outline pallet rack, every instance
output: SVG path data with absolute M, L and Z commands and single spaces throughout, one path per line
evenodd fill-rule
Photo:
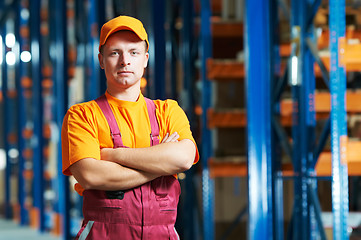
M 208 78 L 220 81 L 238 81 L 246 76 L 248 111 L 238 109 L 220 110 L 207 105 L 211 98 L 206 91 L 206 104 L 202 106 L 204 115 L 204 124 L 208 124 L 208 128 L 202 129 L 203 133 L 215 128 L 238 128 L 248 126 L 248 164 L 239 162 L 245 161 L 243 157 L 232 157 L 216 159 L 209 153 L 204 167 L 211 178 L 233 176 L 248 176 L 249 186 L 249 226 L 248 233 L 249 239 L 264 239 L 268 238 L 283 239 L 283 192 L 282 185 L 284 181 L 291 178 L 295 184 L 295 201 L 292 221 L 288 230 L 288 238 L 303 239 L 315 238 L 318 234 L 325 240 L 320 214 L 320 208 L 316 194 L 317 177 L 331 176 L 332 182 L 334 225 L 343 226 L 334 230 L 335 239 L 346 239 L 348 190 L 347 177 L 361 175 L 355 168 L 360 162 L 359 154 L 352 152 L 358 147 L 358 142 L 347 142 L 345 117 L 347 113 L 359 112 L 357 101 L 360 95 L 356 92 L 346 91 L 345 84 L 345 71 L 355 71 L 360 65 L 359 44 L 351 45 L 338 36 L 345 36 L 345 2 L 330 1 L 330 30 L 323 32 L 317 43 L 312 28 L 313 20 L 321 1 L 291 1 L 291 13 L 289 19 L 294 30 L 292 44 L 277 45 L 277 38 L 271 34 L 277 22 L 277 11 L 274 7 L 278 3 L 256 2 L 248 1 L 246 5 L 246 23 L 244 27 L 246 38 L 246 68 L 241 61 L 222 60 L 204 59 L 203 68 L 209 74 L 202 76 L 206 83 Z M 224 29 L 223 36 L 234 36 L 242 29 L 241 25 L 212 25 L 210 16 L 207 23 L 212 26 L 213 34 L 220 34 L 217 29 Z M 296 73 L 295 81 L 292 88 L 292 99 L 280 99 L 290 71 Z M 275 136 L 284 153 L 292 158 L 292 163 L 281 163 L 279 157 L 274 152 L 276 148 Z M 315 91 L 315 78 L 324 78 L 324 85 L 331 86 L 331 94 Z M 315 122 L 321 119 L 326 120 L 322 136 L 315 136 Z M 286 56 L 298 60 L 298 71 L 279 60 Z M 329 39 L 332 57 L 320 57 L 316 46 L 321 49 L 326 47 Z M 331 153 L 322 151 L 330 129 L 333 144 Z M 292 127 L 292 144 L 288 139 L 284 127 Z M 204 217 L 214 213 L 209 205 L 204 205 Z M 204 223 L 204 231 L 209 231 L 209 225 L 214 225 L 214 218 L 207 218 L 209 223 Z M 206 188 L 202 193 L 208 197 L 214 193 Z M 352 37 L 359 36 L 352 29 L 346 35 Z M 211 143 L 206 141 L 202 148 L 212 149 Z M 289 9 L 282 1 L 278 1 L 283 9 Z M 329 70 L 334 79 L 329 81 Z M 340 162 L 342 148 L 342 157 L 349 156 Z M 250 191 L 257 185 L 258 191 Z M 338 54 L 340 54 L 340 64 L 338 64 Z M 328 120 L 328 112 L 333 116 Z M 209 184 L 205 176 L 205 186 Z M 352 169 L 347 172 L 347 165 Z M 229 34 L 224 30 L 231 29 Z M 209 41 L 208 37 L 201 42 Z M 267 59 L 263 65 L 263 58 Z M 214 238 L 214 231 L 210 237 Z M 251 22 L 251 28 L 247 23 Z
M 191 59 L 195 53 L 191 49 L 180 51 L 180 44 L 191 46 L 192 31 L 193 23 L 188 14 L 193 1 L 131 1 L 69 0 L 65 1 L 33 0 L 30 5 L 28 0 L 15 0 L 10 3 L 0 2 L 0 28 L 3 43 L 8 32 L 15 32 L 22 38 L 16 37 L 17 41 L 31 52 L 32 58 L 30 63 L 20 63 L 18 58 L 16 66 L 21 72 L 6 64 L 1 64 L 1 103 L 4 103 L 4 125 L 6 150 L 7 154 L 5 201 L 6 218 L 19 220 L 24 225 L 30 225 L 42 232 L 49 232 L 68 240 L 78 232 L 81 221 L 82 199 L 72 190 L 72 185 L 61 171 L 60 131 L 63 117 L 68 107 L 80 101 L 87 101 L 95 98 L 105 91 L 106 81 L 98 66 L 98 40 L 100 28 L 105 21 L 115 15 L 124 14 L 135 16 L 140 16 L 152 38 L 151 49 L 151 57 L 146 75 L 147 84 L 144 88 L 148 96 L 161 99 L 182 97 L 176 95 L 177 90 L 186 92 L 185 99 L 191 98 L 192 79 L 189 72 L 194 68 Z M 195 236 L 196 224 L 192 228 L 186 227 L 185 221 L 192 222 L 195 215 L 194 200 L 194 188 L 181 204 L 190 216 L 185 215 L 177 222 L 184 236 Z M 176 79 L 182 78 L 177 73 L 176 65 L 183 61 L 188 61 L 184 66 L 186 74 L 183 86 L 176 86 Z M 193 171 L 188 171 L 186 179 L 180 179 L 182 189 L 192 187 Z M 175 29 L 176 19 L 181 13 L 185 28 Z M 4 61 L 7 52 L 20 51 L 17 47 L 13 49 L 3 46 L 2 54 Z M 192 114 L 192 101 L 183 102 L 188 114 Z M 19 28 L 8 23 L 18 19 L 23 26 Z M 180 5 L 183 11 L 167 15 L 169 9 L 179 9 Z M 166 75 L 166 59 L 171 67 L 170 75 Z M 24 184 L 34 187 L 29 191 L 24 191 Z M 31 116 L 20 118 L 21 114 L 31 112 Z M 178 33 L 183 39 L 172 38 Z M 20 187 L 14 189 L 18 180 Z M 139 10 L 138 3 L 145 7 Z M 15 56 L 20 56 L 19 52 L 15 52 Z M 26 155 L 17 155 L 17 151 Z M 28 15 L 22 15 L 25 10 Z M 33 201 L 28 202 L 29 196 Z M 22 95 L 23 91 L 29 95 Z M 23 137 L 25 132 L 28 137 Z M 15 196 L 18 191 L 20 196 Z
M 41 232 L 45 232 L 45 219 L 43 193 L 44 192 L 43 175 L 43 170 L 44 172 L 43 163 L 44 161 L 42 148 L 43 144 L 43 121 L 42 114 L 38 114 L 43 112 L 43 100 L 41 92 L 41 81 L 42 77 L 41 70 L 41 66 L 42 60 L 40 48 L 41 43 L 40 24 L 40 1 L 34 1 L 30 6 L 30 27 L 31 31 L 30 35 L 31 43 L 31 50 L 32 58 L 31 69 L 33 84 L 33 103 L 32 107 L 34 112 L 34 128 L 33 126 L 34 137 L 36 137 L 37 143 L 33 148 L 34 154 L 34 159 L 38 159 L 33 163 L 34 177 L 33 185 L 34 185 L 33 194 L 34 202 L 32 210 L 32 220 L 33 218 L 32 226 L 36 228 Z
M 361 142 L 347 142 L 345 113 L 359 113 L 360 93 L 345 90 L 345 72 L 358 70 L 360 66 L 360 44 L 347 44 L 347 38 L 360 38 L 359 31 L 345 30 L 345 2 L 330 0 L 330 30 L 324 30 L 321 36 L 316 40 L 311 22 L 320 4 L 320 0 L 310 1 L 292 0 L 290 20 L 293 31 L 292 42 L 280 45 L 273 33 L 277 23 L 276 1 L 245 2 L 246 25 L 236 22 L 224 22 L 212 15 L 211 0 L 200 0 L 199 51 L 201 66 L 201 141 L 203 238 L 211 240 L 215 238 L 214 226 L 214 179 L 218 177 L 248 177 L 248 187 L 250 191 L 248 206 L 240 211 L 233 224 L 223 236 L 227 237 L 232 229 L 248 211 L 249 220 L 248 239 L 283 239 L 283 183 L 291 178 L 295 184 L 295 195 L 293 217 L 288 230 L 289 238 L 300 239 L 312 239 L 319 235 L 325 240 L 320 214 L 320 205 L 316 196 L 316 185 L 318 177 L 331 178 L 335 239 L 347 239 L 348 187 L 348 176 L 359 176 L 360 155 L 355 153 Z M 68 191 L 68 179 L 61 174 L 59 130 L 65 111 L 73 99 L 67 95 L 72 80 L 81 68 L 84 94 L 82 101 L 93 99 L 105 90 L 105 81 L 97 67 L 97 52 L 99 27 L 111 14 L 105 17 L 106 2 L 98 0 L 39 1 L 13 0 L 10 5 L 0 2 L 0 29 L 3 42 L 7 33 L 14 32 L 19 44 L 11 48 L 3 46 L 3 61 L 1 75 L 1 101 L 4 105 L 5 140 L 7 157 L 5 200 L 6 217 L 15 219 L 25 225 L 29 224 L 43 231 L 50 231 L 67 239 L 74 235 L 80 221 L 81 198 Z M 121 12 L 133 15 L 140 15 L 152 37 L 151 57 L 147 74 L 149 96 L 162 99 L 172 97 L 179 99 L 193 126 L 198 122 L 193 108 L 198 100 L 194 93 L 196 42 L 193 35 L 199 26 L 196 20 L 195 3 L 190 0 L 185 1 L 143 0 L 141 5 L 152 11 L 138 10 L 134 1 L 122 2 L 108 1 L 115 8 L 113 14 Z M 225 157 L 220 159 L 213 156 L 213 128 L 241 128 L 247 127 L 248 139 L 248 165 L 243 157 Z M 217 109 L 212 106 L 212 79 L 227 82 L 245 80 L 247 93 L 247 111 L 239 109 Z M 178 223 L 186 239 L 197 235 L 194 182 L 192 169 L 184 180 L 180 179 L 182 186 L 187 189 L 186 198 L 181 204 L 186 214 L 182 215 Z M 244 37 L 246 62 L 212 59 L 213 37 L 238 39 Z M 281 98 L 288 75 L 294 73 L 291 98 Z M 315 79 L 323 77 L 325 86 L 330 86 L 330 93 L 316 92 Z M 22 50 L 30 50 L 32 56 L 31 65 L 20 61 L 19 57 Z M 14 52 L 17 57 L 15 66 L 5 64 L 5 55 L 9 52 Z M 318 138 L 315 133 L 315 125 L 317 120 L 326 120 L 323 132 Z M 322 151 L 329 132 L 331 132 L 332 151 L 328 152 Z M 283 163 L 275 151 L 282 151 L 293 160 L 289 163 Z M 317 50 L 328 47 L 329 41 L 331 52 L 330 57 L 320 56 Z M 282 58 L 298 59 L 298 70 L 289 63 L 283 63 Z M 183 76 L 177 76 L 176 65 L 181 62 Z M 292 128 L 292 144 L 286 133 L 285 128 Z M 45 190 L 55 195 L 55 198 L 43 198 Z M 182 78 L 182 86 L 176 86 L 175 79 Z M 86 31 L 76 31 L 79 26 L 86 27 Z M 30 19 L 23 15 L 24 11 L 30 12 Z M 48 171 L 52 164 L 56 172 Z M 168 65 L 171 74 L 165 74 Z M 30 104 L 32 111 L 29 115 Z
M 4 128 L 4 141 L 7 158 L 6 159 L 6 166 L 7 166 L 5 174 L 6 181 L 5 182 L 5 205 L 6 211 L 5 213 L 6 217 L 11 217 L 16 214 L 19 220 L 18 214 L 19 205 L 14 200 L 14 195 L 17 194 L 10 190 L 10 185 L 14 186 L 14 188 L 18 188 L 14 180 L 16 177 L 17 170 L 18 152 L 14 149 L 17 149 L 17 130 L 16 121 L 17 117 L 11 109 L 15 109 L 16 105 L 16 92 L 14 89 L 15 84 L 5 80 L 14 73 L 14 67 L 7 67 L 6 56 L 12 50 L 6 44 L 6 37 L 9 32 L 13 32 L 13 26 L 5 20 L 13 17 L 13 12 L 9 10 L 14 6 L 6 6 L 2 3 L 2 9 L 0 21 L 3 27 L 1 33 L 3 43 L 2 56 L 3 61 L 2 66 L 2 94 L 4 103 L 4 112 L 3 116 L 6 116 L 3 124 L 9 127 Z

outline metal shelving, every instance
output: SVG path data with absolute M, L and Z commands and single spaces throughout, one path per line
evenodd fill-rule
M 186 108 L 187 114 L 192 115 L 194 101 L 185 101 L 192 97 L 193 79 L 191 73 L 195 67 L 192 61 L 195 52 L 191 50 L 192 42 L 193 22 L 188 10 L 193 6 L 193 1 L 142 1 L 141 5 L 145 8 L 139 9 L 138 2 L 131 1 L 69 0 L 65 1 L 37 0 L 15 0 L 0 4 L 0 27 L 3 44 L 7 33 L 16 33 L 16 41 L 20 44 L 12 48 L 2 46 L 3 62 L 1 66 L 1 102 L 4 106 L 4 139 L 7 156 L 7 163 L 5 180 L 5 206 L 7 218 L 19 220 L 24 226 L 29 224 L 43 232 L 50 232 L 69 240 L 78 231 L 81 220 L 81 198 L 72 189 L 71 185 L 61 171 L 60 131 L 63 118 L 69 105 L 93 99 L 105 91 L 106 81 L 98 65 L 98 40 L 100 28 L 105 21 L 115 15 L 125 14 L 141 18 L 153 39 L 151 45 L 151 59 L 146 73 L 148 96 L 161 99 L 186 97 L 179 104 Z M 194 205 L 195 190 L 193 184 L 193 171 L 188 171 L 186 179 L 180 179 L 182 187 L 189 191 L 182 205 L 188 214 L 177 222 L 181 229 L 180 233 L 189 236 L 196 235 L 197 227 L 196 221 L 191 229 L 184 223 L 193 221 L 197 214 Z M 182 77 L 175 66 L 184 61 L 188 62 L 182 66 L 187 74 L 182 81 L 185 85 L 177 86 L 175 81 Z M 32 58 L 28 64 L 19 62 L 20 50 L 24 48 L 30 51 Z M 16 65 L 5 64 L 6 54 L 13 50 L 16 57 Z M 170 74 L 166 73 L 166 52 L 171 54 L 173 58 L 167 58 L 172 66 Z M 184 18 L 184 28 L 176 29 L 176 17 Z M 175 11 L 170 16 L 167 11 L 178 6 L 183 8 L 183 13 Z M 179 50 L 181 45 L 184 46 L 183 52 Z M 175 96 L 179 90 L 181 96 Z M 25 191 L 23 186 L 30 187 Z
M 283 239 L 283 233 L 287 231 L 289 239 L 325 239 L 321 218 L 321 206 L 316 195 L 318 176 L 332 181 L 333 239 L 347 239 L 348 197 L 348 176 L 359 176 L 360 154 L 354 154 L 361 142 L 347 142 L 346 113 L 360 113 L 360 93 L 346 91 L 345 73 L 360 68 L 360 44 L 347 44 L 347 35 L 360 38 L 358 31 L 345 31 L 345 1 L 329 0 L 329 30 L 324 30 L 320 38 L 316 38 L 312 23 L 321 0 L 292 0 L 290 8 L 291 43 L 279 44 L 276 33 L 278 13 L 277 4 L 282 4 L 283 10 L 288 7 L 281 1 L 245 1 L 245 23 L 223 21 L 212 15 L 211 0 L 201 0 L 196 6 L 194 1 L 138 1 L 146 9 L 139 9 L 134 1 L 69 0 L 65 1 L 15 0 L 8 4 L 0 2 L 0 30 L 3 43 L 8 33 L 15 33 L 17 45 L 2 48 L 1 85 L 4 122 L 4 139 L 7 161 L 5 176 L 5 201 L 6 217 L 18 220 L 23 225 L 31 224 L 41 231 L 50 231 L 69 240 L 80 221 L 81 198 L 69 189 L 68 178 L 61 174 L 60 133 L 62 119 L 69 104 L 93 99 L 105 90 L 105 80 L 98 67 L 97 52 L 99 29 L 103 22 L 114 14 L 123 13 L 141 17 L 151 36 L 151 56 L 147 73 L 147 92 L 150 97 L 164 99 L 170 97 L 179 99 L 193 126 L 200 120 L 200 139 L 202 195 L 202 239 L 215 239 L 215 177 L 248 177 L 248 239 Z M 213 128 L 246 128 L 248 137 L 247 164 L 243 156 L 218 158 L 214 157 Z M 247 110 L 233 108 L 219 109 L 213 106 L 213 79 L 222 82 L 235 82 L 245 84 Z M 194 178 L 195 172 L 193 168 L 180 183 L 188 192 L 182 205 L 184 212 L 178 223 L 187 239 L 198 234 L 195 201 Z M 245 64 L 241 61 L 212 59 L 213 38 L 244 38 L 246 54 Z M 294 181 L 294 199 L 293 216 L 288 229 L 284 229 L 284 181 Z M 74 91 L 73 79 L 80 77 L 78 88 L 83 90 L 82 99 L 72 99 Z M 28 49 L 32 56 L 31 63 L 20 62 L 20 52 Z M 316 91 L 316 79 L 322 78 L 330 93 Z M 318 120 L 327 120 L 321 136 L 316 136 L 315 126 Z M 200 58 L 200 84 L 195 84 L 196 73 L 194 59 Z M 16 57 L 15 65 L 6 64 L 6 55 L 12 51 Z M 329 46 L 331 57 L 319 56 L 318 49 Z M 330 132 L 332 152 L 324 152 L 323 147 Z M 201 102 L 201 119 L 197 119 L 194 110 L 197 100 Z M 287 99 L 281 97 L 288 80 L 291 91 Z M 233 227 L 247 211 L 244 207 L 236 217 Z M 281 162 L 280 151 L 291 159 L 290 163 Z M 288 64 L 280 60 L 287 57 L 291 60 Z M 182 76 L 176 71 L 180 62 Z M 183 84 L 177 85 L 176 80 L 181 78 Z M 201 96 L 195 95 L 197 86 Z M 286 131 L 292 131 L 292 136 L 287 136 Z M 111 13 L 104 12 L 113 6 Z M 196 15 L 199 9 L 199 23 Z M 81 26 L 85 31 L 78 31 Z
M 33 207 L 33 216 L 36 227 L 41 232 L 45 232 L 45 219 L 43 193 L 44 192 L 43 175 L 43 155 L 42 151 L 43 135 L 43 129 L 42 131 L 43 121 L 42 115 L 43 109 L 43 101 L 41 91 L 41 78 L 42 80 L 41 65 L 42 61 L 40 47 L 41 43 L 40 30 L 40 0 L 32 1 L 29 11 L 30 16 L 30 27 L 31 31 L 30 34 L 31 44 L 30 48 L 32 56 L 31 65 L 31 71 L 33 83 L 32 89 L 33 95 L 33 103 L 32 108 L 35 114 L 33 115 L 34 123 L 33 130 L 35 143 L 33 147 L 33 153 L 34 151 L 33 159 L 37 159 L 33 165 L 34 172 L 33 191 L 34 200 Z
M 292 44 L 277 44 L 277 36 L 273 36 L 277 22 L 276 1 L 272 4 L 268 2 L 256 3 L 246 2 L 245 42 L 247 42 L 245 67 L 242 62 L 223 60 L 207 59 L 203 61 L 203 67 L 209 74 L 202 77 L 208 85 L 207 78 L 225 82 L 245 80 L 247 88 L 247 111 L 236 109 L 214 109 L 208 104 L 211 98 L 206 91 L 204 95 L 209 101 L 203 105 L 204 120 L 210 128 L 238 128 L 248 126 L 248 166 L 239 160 L 226 163 L 212 157 L 212 149 L 204 168 L 210 177 L 248 176 L 249 184 L 249 226 L 248 233 L 249 239 L 283 239 L 283 182 L 289 179 L 294 181 L 294 199 L 293 216 L 287 232 L 288 239 L 315 239 L 318 235 L 322 239 L 326 238 L 321 219 L 321 210 L 317 194 L 317 177 L 331 176 L 334 222 L 339 226 L 333 230 L 337 240 L 347 238 L 346 231 L 348 204 L 348 175 L 361 175 L 357 170 L 347 172 L 347 165 L 358 164 L 358 154 L 353 154 L 348 163 L 346 158 L 347 146 L 357 150 L 358 142 L 347 142 L 346 125 L 345 121 L 347 112 L 361 112 L 353 103 L 360 97 L 359 93 L 346 92 L 345 83 L 346 70 L 352 72 L 361 61 L 357 50 L 360 46 L 346 44 L 345 39 L 338 36 L 345 36 L 345 1 L 330 1 L 330 31 L 324 31 L 320 38 L 316 39 L 312 22 L 321 2 L 317 0 L 313 1 L 301 1 L 293 0 L 291 4 L 291 13 L 289 17 L 292 35 Z M 316 91 L 316 78 L 324 77 L 324 85 L 330 85 L 331 94 Z M 316 45 L 325 49 L 329 38 L 332 58 L 319 56 Z M 280 99 L 288 78 L 291 89 L 292 100 Z M 282 163 L 275 152 L 279 148 L 292 159 L 292 163 Z M 322 134 L 316 137 L 316 121 L 322 119 L 326 120 Z M 331 130 L 332 153 L 322 151 Z M 292 142 L 290 142 L 284 128 L 292 127 Z M 290 61 L 287 65 L 280 61 L 280 57 L 290 56 Z M 203 142 L 203 149 L 213 148 L 210 142 Z M 282 1 L 277 1 L 285 9 L 289 8 Z M 204 206 L 205 215 L 213 212 Z M 204 229 L 215 223 L 210 219 Z M 328 80 L 329 71 L 334 80 Z M 204 194 L 215 194 L 207 190 Z M 332 117 L 327 121 L 329 112 Z M 332 175 L 331 172 L 331 155 L 332 157 Z M 262 4 L 262 11 L 258 8 Z

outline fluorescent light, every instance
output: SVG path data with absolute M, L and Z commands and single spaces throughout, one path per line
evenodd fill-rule
M 21 61 L 26 62 L 30 62 L 31 60 L 31 53 L 28 51 L 23 51 L 20 56 Z
M 9 51 L 6 55 L 6 63 L 9 65 L 15 65 L 16 61 L 16 58 L 15 53 L 10 51 L 10 53 Z
M 11 65 L 15 65 L 16 61 L 16 58 L 15 53 L 10 51 L 10 53 L 9 51 L 6 55 L 6 63 L 11 66 Z
M 8 33 L 5 38 L 5 42 L 7 47 L 10 48 L 14 47 L 16 42 L 16 39 L 14 34 L 12 33 Z
M 6 167 L 6 156 L 5 151 L 4 149 L 0 149 L 0 171 L 5 169 Z
M 291 84 L 292 86 L 296 86 L 298 83 L 298 60 L 297 56 L 293 56 L 291 59 Z

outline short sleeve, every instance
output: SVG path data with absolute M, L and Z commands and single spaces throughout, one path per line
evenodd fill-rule
M 100 159 L 100 148 L 98 139 L 97 135 L 97 130 L 94 118 L 91 111 L 87 109 L 80 105 L 73 105 L 68 111 L 64 118 L 61 134 L 62 148 L 62 170 L 65 175 L 71 175 L 69 168 L 71 165 L 80 160 L 85 158 L 89 158 Z

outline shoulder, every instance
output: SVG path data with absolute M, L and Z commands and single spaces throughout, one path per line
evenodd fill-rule
M 181 108 L 178 103 L 177 101 L 170 99 L 166 99 L 168 100 L 153 100 L 155 104 L 157 109 L 162 112 L 170 111 L 175 110 L 181 110 Z
M 186 114 L 177 101 L 169 99 L 165 100 L 156 100 L 154 101 L 158 112 L 158 116 L 162 117 L 164 119 L 168 119 L 174 121 L 183 121 L 187 120 L 187 118 Z
M 66 119 L 68 119 L 77 118 L 75 119 L 81 118 L 85 119 L 88 118 L 92 118 L 99 110 L 98 111 L 99 108 L 97 104 L 94 100 L 86 102 L 76 104 L 71 106 L 68 110 L 65 116 Z
M 79 103 L 72 105 L 68 110 L 68 112 L 79 112 L 90 111 L 97 107 L 97 102 L 96 104 L 95 100 L 91 100 L 91 101 Z

